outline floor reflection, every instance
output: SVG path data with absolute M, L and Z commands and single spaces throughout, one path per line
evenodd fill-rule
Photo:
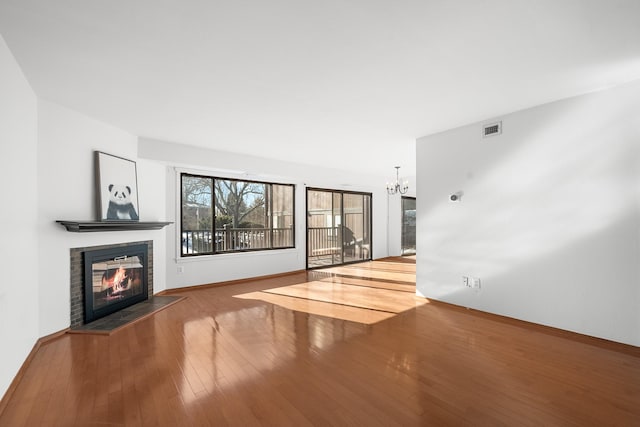
M 159 426 L 254 425 L 512 425 L 514 420 L 533 420 L 542 425 L 639 425 L 640 368 L 636 351 L 585 337 L 577 339 L 565 334 L 441 303 L 415 298 L 405 282 L 313 271 L 247 281 L 237 284 L 179 291 L 185 300 L 110 335 L 67 334 L 41 346 L 29 363 L 20 382 L 0 416 L 0 425 L 15 426 L 58 425 L 155 425 Z M 353 268 L 398 273 L 397 269 L 381 263 Z M 376 298 L 397 305 L 381 310 Z
M 265 292 L 261 291 L 238 295 L 235 297 L 246 299 L 253 299 L 262 301 L 277 305 L 285 308 L 310 314 L 366 324 L 373 324 L 393 317 L 396 313 L 366 309 L 303 298 L 284 295 L 271 292 Z
M 182 364 L 181 375 L 178 379 L 181 400 L 187 405 L 198 402 L 203 397 L 237 388 L 258 379 L 267 372 L 274 372 L 297 360 L 305 363 L 318 357 L 337 343 L 349 340 L 368 331 L 367 326 L 390 318 L 425 301 L 408 292 L 321 281 L 313 281 L 233 295 L 237 299 L 259 301 L 269 303 L 242 307 L 211 316 L 196 317 L 183 323 L 182 330 Z M 317 298 L 324 297 L 324 301 Z

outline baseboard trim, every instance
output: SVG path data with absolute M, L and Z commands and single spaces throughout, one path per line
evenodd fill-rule
M 449 309 L 467 313 L 482 318 L 524 328 L 531 331 L 536 331 L 542 333 L 559 337 L 569 340 L 598 347 L 604 349 L 621 353 L 640 358 L 640 348 L 633 345 L 592 336 L 558 328 L 506 316 L 492 313 L 433 299 L 427 298 L 431 304 L 445 306 Z
M 234 280 L 219 282 L 198 285 L 169 289 L 158 292 L 156 295 L 171 295 L 182 292 L 216 287 L 234 285 L 250 282 L 258 280 L 272 279 L 303 273 L 304 273 L 308 270 L 296 270 L 287 272 L 274 274 Z
M 44 345 L 66 334 L 69 330 L 69 328 L 65 329 L 40 338 L 36 342 L 14 378 L 0 401 L 0 418 L 7 406 L 25 373 L 38 350 Z

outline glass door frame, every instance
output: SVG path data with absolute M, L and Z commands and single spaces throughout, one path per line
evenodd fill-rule
M 338 266 L 370 261 L 372 260 L 373 244 L 373 194 L 366 192 L 310 187 L 306 187 L 305 198 L 305 265 L 307 270 Z M 335 264 L 312 266 L 309 265 L 309 207 L 309 193 L 312 191 L 330 193 L 332 202 L 331 210 L 332 212 L 332 223 L 335 224 L 335 219 L 334 198 L 336 194 L 340 194 L 340 225 L 344 227 L 345 218 L 344 217 L 344 194 L 368 196 L 369 200 L 368 207 L 363 199 L 363 233 L 368 233 L 368 252 L 366 258 L 344 262 L 344 256 L 345 246 L 343 241 L 341 246 L 340 257 L 341 263 Z M 364 217 L 365 213 L 369 213 L 368 224 L 368 228 Z M 339 234 L 342 235 L 343 229 L 342 227 Z
M 401 199 L 401 256 L 410 256 L 416 254 L 416 239 L 415 232 L 416 234 L 415 224 L 414 227 L 413 252 L 405 252 L 405 248 L 406 244 L 405 239 L 405 213 L 406 211 L 404 207 L 404 200 L 412 200 L 416 203 L 416 198 L 408 196 L 402 196 Z

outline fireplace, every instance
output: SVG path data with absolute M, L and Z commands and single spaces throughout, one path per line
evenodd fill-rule
M 93 247 L 71 249 L 71 304 L 70 323 L 72 328 L 86 324 L 140 302 L 148 299 L 149 295 L 153 295 L 152 274 L 153 249 L 151 241 L 146 241 Z
M 146 284 L 147 280 L 146 276 L 147 245 L 129 245 L 128 246 L 88 251 L 84 252 L 84 269 L 85 273 L 84 286 L 84 301 L 85 305 L 84 320 L 87 323 L 147 299 L 148 295 Z

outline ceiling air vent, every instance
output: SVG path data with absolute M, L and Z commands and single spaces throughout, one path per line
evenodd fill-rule
M 483 137 L 487 137 L 501 134 L 502 132 L 502 123 L 503 122 L 500 121 L 488 124 L 487 124 L 483 126 Z

